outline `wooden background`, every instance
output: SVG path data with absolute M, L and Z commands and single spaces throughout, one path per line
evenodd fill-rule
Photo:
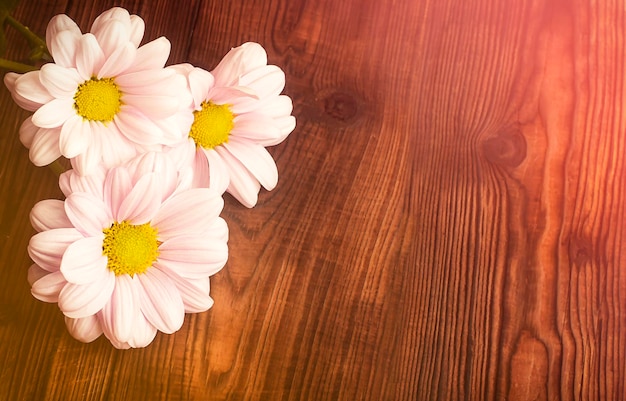
M 67 12 L 85 31 L 98 14 L 116 3 L 145 18 L 147 40 L 163 35 L 172 41 L 171 63 L 187 61 L 210 70 L 229 49 L 251 39 L 267 48 L 270 63 L 283 67 L 288 78 L 285 93 L 293 97 L 297 128 L 286 141 L 270 150 L 279 165 L 279 186 L 272 192 L 261 192 L 259 206 L 249 211 L 228 197 L 223 215 L 230 227 L 230 260 L 211 282 L 215 306 L 206 313 L 187 316 L 181 330 L 173 335 L 160 334 L 146 349 L 119 351 L 102 338 L 91 344 L 80 344 L 67 334 L 58 307 L 33 299 L 26 280 L 28 240 L 32 234 L 27 215 L 37 200 L 62 196 L 49 169 L 32 167 L 16 132 L 25 115 L 12 101 L 4 87 L 0 95 L 0 400 L 626 400 L 626 82 L 626 5 L 623 0 L 412 0 L 99 1 L 91 8 L 81 1 L 22 0 L 14 15 L 42 36 L 52 15 Z M 16 46 L 10 55 L 23 58 Z

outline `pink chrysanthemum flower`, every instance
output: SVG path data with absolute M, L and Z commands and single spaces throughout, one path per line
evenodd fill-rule
M 176 143 L 187 134 L 192 118 L 180 119 L 179 108 L 189 102 L 185 80 L 164 66 L 170 52 L 170 43 L 164 36 L 139 47 L 144 31 L 144 21 L 122 8 L 113 8 L 96 18 L 89 33 L 82 34 L 75 22 L 65 15 L 57 15 L 51 19 L 46 32 L 46 43 L 55 63 L 44 64 L 40 70 L 23 74 L 7 73 L 4 80 L 18 106 L 35 113 L 25 121 L 20 129 L 20 139 L 29 150 L 30 159 L 37 166 L 47 165 L 62 156 L 71 160 L 73 168 L 81 174 L 91 173 L 100 162 L 107 167 L 115 166 L 143 151 L 158 150 L 161 146 Z
M 285 75 L 279 67 L 267 64 L 266 51 L 258 43 L 245 43 L 229 52 L 211 73 L 188 64 L 168 66 L 186 76 L 193 99 L 190 109 L 195 117 L 186 142 L 175 148 L 174 152 L 195 153 L 195 184 L 201 186 L 208 186 L 222 191 L 226 190 L 247 207 L 253 207 L 257 203 L 260 186 L 270 191 L 277 185 L 278 175 L 276 165 L 266 147 L 281 143 L 295 129 L 295 119 L 292 115 L 292 101 L 287 95 L 280 95 L 285 85 Z
M 128 164 L 88 176 L 82 176 L 70 170 L 61 176 L 60 185 L 67 196 L 66 200 L 45 200 L 36 204 L 31 213 L 31 222 L 37 233 L 31 239 L 28 250 L 34 263 L 28 271 L 32 294 L 39 300 L 56 303 L 65 316 L 67 328 L 75 338 L 84 342 L 93 341 L 103 333 L 116 348 L 145 347 L 154 339 L 156 332 L 173 333 L 181 327 L 185 312 L 193 313 L 208 310 L 212 305 L 209 278 L 223 267 L 228 257 L 226 222 L 219 216 L 224 204 L 220 194 L 208 188 L 191 188 L 191 181 L 186 174 L 177 174 L 173 162 L 162 155 L 146 154 Z

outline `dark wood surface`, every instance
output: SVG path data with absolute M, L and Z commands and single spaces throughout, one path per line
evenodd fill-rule
M 626 400 L 626 85 L 626 12 L 623 0 L 424 0 L 364 1 L 358 0 L 156 1 L 115 1 L 146 20 L 146 40 L 164 35 L 172 41 L 171 64 L 186 61 L 210 70 L 231 47 L 254 40 L 266 47 L 270 63 L 281 66 L 287 74 L 285 93 L 292 97 L 298 127 L 284 143 L 270 149 L 279 167 L 279 184 L 273 192 L 262 192 L 258 206 L 250 211 L 227 196 L 223 216 L 230 226 L 230 257 L 226 267 L 211 280 L 215 306 L 206 313 L 187 315 L 182 329 L 173 335 L 160 334 L 147 349 L 116 351 L 104 337 L 89 345 L 70 338 L 57 307 L 33 299 L 27 281 L 30 207 L 43 198 L 62 198 L 53 172 L 32 166 L 16 132 L 26 114 L 14 104 L 5 88 L 0 94 L 0 400 Z M 86 31 L 95 17 L 115 2 L 95 2 L 22 0 L 14 15 L 42 36 L 51 16 L 66 12 Z

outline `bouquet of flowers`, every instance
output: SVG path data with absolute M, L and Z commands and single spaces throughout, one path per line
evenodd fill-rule
M 29 217 L 35 231 L 27 250 L 33 262 L 27 273 L 33 296 L 43 302 L 57 303 L 72 337 L 89 343 L 103 334 L 117 348 L 146 347 L 159 331 L 172 334 L 183 326 L 184 314 L 206 311 L 214 304 L 210 294 L 210 277 L 224 267 L 228 257 L 228 226 L 220 216 L 226 191 L 246 207 L 255 207 L 261 186 L 270 191 L 277 185 L 277 167 L 266 147 L 281 143 L 295 128 L 291 99 L 282 93 L 286 77 L 279 67 L 267 64 L 266 52 L 258 43 L 245 43 L 227 53 L 211 72 L 190 64 L 166 65 L 171 44 L 164 36 L 140 46 L 144 32 L 144 20 L 122 8 L 113 8 L 98 16 L 86 34 L 66 15 L 53 16 L 46 30 L 45 49 L 52 61 L 23 74 L 8 72 L 3 81 L 20 107 L 33 113 L 20 126 L 19 139 L 29 150 L 30 160 L 37 166 L 49 165 L 62 157 L 68 159 L 72 168 L 60 174 L 59 185 L 66 200 L 46 199 L 35 204 Z

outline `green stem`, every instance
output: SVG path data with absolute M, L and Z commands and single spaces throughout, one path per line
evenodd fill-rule
M 1 68 L 16 72 L 21 73 L 37 70 L 38 68 L 34 66 L 17 62 L 11 61 L 6 59 L 0 58 L 0 68 Z
M 23 35 L 30 44 L 31 48 L 34 52 L 32 53 L 38 54 L 41 59 L 47 58 L 51 59 L 50 53 L 47 48 L 45 40 L 40 37 L 34 33 L 26 26 L 21 23 L 8 14 L 5 19 L 6 23 L 11 26 Z

